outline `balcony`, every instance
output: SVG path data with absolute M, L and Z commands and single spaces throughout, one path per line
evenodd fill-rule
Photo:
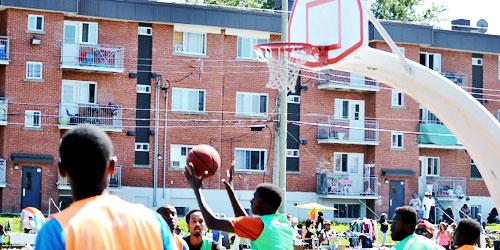
M 379 130 L 378 132 L 379 122 L 373 119 L 358 120 L 338 119 L 330 118 L 326 120 L 319 121 L 320 124 L 328 124 L 328 126 L 318 126 L 318 136 L 317 140 L 319 144 L 344 144 L 367 145 L 379 145 Z
M 115 173 L 111 176 L 109 184 L 109 188 L 117 189 L 121 188 L 121 171 L 122 167 L 121 166 L 117 166 L 116 168 L 115 166 Z M 66 177 L 61 177 L 59 174 L 59 178 L 57 184 L 57 188 L 60 190 L 71 190 L 71 189 L 68 178 Z
M 419 190 L 422 195 L 425 192 L 431 192 L 436 197 L 443 199 L 452 199 L 461 197 L 465 196 L 466 188 L 466 178 L 458 177 L 451 177 L 429 176 L 419 176 L 419 186 L 420 186 Z
M 321 80 L 319 80 L 318 85 L 318 89 L 328 90 L 345 91 L 373 92 L 379 91 L 379 86 L 378 82 L 372 79 L 364 77 L 364 76 L 351 73 L 333 70 L 327 70 L 322 72 L 320 75 Z
M 8 107 L 8 99 L 4 97 L 0 97 L 0 125 L 7 125 Z
M 460 87 L 465 88 L 467 85 L 467 74 L 463 73 L 455 72 L 441 72 L 442 75 L 450 80 Z
M 62 46 L 61 59 L 61 68 L 64 69 L 76 70 L 93 72 L 110 73 L 124 73 L 124 48 L 119 46 L 112 46 L 96 44 L 65 44 Z
M 419 132 L 423 134 L 418 134 L 418 144 L 419 148 L 444 149 L 464 149 L 464 146 L 458 142 L 456 136 L 451 133 L 447 127 L 438 120 L 433 121 L 427 121 L 419 123 Z
M 317 173 L 317 194 L 325 198 L 367 199 L 378 199 L 378 177 L 373 176 L 371 177 L 367 177 L 360 175 L 344 175 L 327 172 L 320 173 Z
M 4 159 L 0 159 L 0 187 L 6 187 L 7 182 L 6 181 L 6 160 Z
M 117 132 L 122 132 L 122 107 L 119 105 L 108 103 L 110 104 L 88 104 L 66 103 L 60 103 L 59 120 L 59 129 L 68 129 L 79 124 L 92 124 L 101 128 L 106 131 Z
M 9 53 L 10 41 L 9 37 L 5 36 L 0 36 L 0 65 L 5 65 L 9 64 L 10 56 L 9 58 Z

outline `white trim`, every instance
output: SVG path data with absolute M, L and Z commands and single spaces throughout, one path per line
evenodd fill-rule
M 391 134 L 391 149 L 404 149 L 404 133 L 395 131 L 392 131 Z M 401 136 L 401 145 L 397 145 L 398 141 L 394 141 L 394 136 L 398 137 Z
M 179 160 L 179 166 L 173 166 L 173 152 L 174 148 L 177 149 L 182 150 L 183 147 L 192 149 L 195 145 L 177 144 L 170 144 L 170 148 L 169 163 L 170 164 L 169 167 L 173 169 L 182 169 L 185 167 L 185 160 L 187 160 L 187 156 L 189 152 L 188 150 L 186 153 L 186 154 L 184 162 L 180 161 L 183 159 L 176 159 Z M 178 156 L 182 157 L 179 152 Z M 183 163 L 184 165 L 182 165 Z
M 405 107 L 405 100 L 404 93 L 398 90 L 394 89 L 392 89 L 391 94 L 391 107 L 394 108 L 398 108 Z M 401 104 L 398 103 L 400 100 Z M 400 97 L 402 98 L 399 98 Z
M 181 31 L 174 31 L 173 42 L 173 49 L 174 47 L 173 53 L 176 54 L 187 55 L 206 56 L 208 53 L 208 45 L 207 47 L 208 42 L 207 33 L 203 32 L 199 32 Z M 204 45 L 203 46 L 203 52 L 201 53 L 192 52 L 186 51 L 186 44 L 187 40 L 186 37 L 186 33 L 196 34 L 203 35 L 204 39 L 203 40 Z M 175 37 L 175 33 L 182 33 L 183 38 L 182 45 L 180 44 L 176 44 Z
M 41 111 L 37 110 L 25 110 L 25 116 L 24 127 L 27 128 L 41 128 L 41 122 L 42 124 L 41 118 L 42 120 Z M 34 124 L 34 120 L 35 116 L 38 116 L 39 120 L 39 122 L 38 126 L 35 126 Z M 28 120 L 28 116 L 30 116 L 31 121 Z
M 135 143 L 135 151 L 140 152 L 149 152 L 150 146 L 150 144 L 148 143 Z
M 235 97 L 236 97 L 235 100 L 236 103 L 235 108 L 235 113 L 237 116 L 252 117 L 256 117 L 267 116 L 269 111 L 269 95 L 266 93 L 246 92 L 237 91 Z M 253 113 L 244 113 L 238 112 L 238 102 L 237 102 L 239 93 L 240 94 L 243 95 L 248 95 L 261 96 L 265 96 L 266 98 L 266 109 L 265 113 L 260 113 L 260 98 L 259 101 L 259 112 Z
M 151 92 L 151 87 L 150 85 L 142 84 L 137 84 L 136 87 L 136 92 L 139 93 L 143 93 L 150 94 Z
M 234 149 L 235 168 L 234 170 L 238 172 L 266 172 L 267 170 L 267 149 L 255 148 L 240 148 L 238 147 Z M 236 152 L 238 151 L 253 151 L 264 152 L 264 165 L 262 170 L 241 169 L 237 169 L 237 161 L 236 163 L 237 156 Z
M 89 22 L 83 21 L 85 22 L 79 21 L 75 21 L 77 22 L 79 26 L 78 37 L 80 39 L 76 40 L 78 41 L 82 44 L 99 44 L 99 34 L 99 26 L 97 22 Z M 96 26 L 95 43 L 89 42 L 83 42 L 83 26 L 84 24 L 88 24 L 89 25 L 89 29 L 90 31 L 90 26 L 93 24 L 97 25 Z M 90 41 L 90 37 L 89 35 L 89 39 Z
M 153 32 L 152 27 L 148 27 L 138 26 L 138 35 L 142 35 L 151 36 L 153 35 Z
M 44 16 L 42 15 L 28 14 L 27 30 L 31 32 L 43 32 L 44 30 Z M 34 29 L 31 29 L 30 24 L 33 24 L 29 22 L 31 17 L 36 17 L 34 25 Z M 41 18 L 41 29 L 36 29 L 37 20 L 40 16 Z
M 26 79 L 34 79 L 39 80 L 43 79 L 43 63 L 41 62 L 27 61 L 26 64 L 26 70 L 25 75 Z M 29 76 L 29 66 L 32 65 L 36 65 L 40 67 L 40 76 L 38 77 Z
M 420 165 L 421 169 L 421 176 L 438 177 L 440 176 L 440 157 L 432 156 L 419 156 Z M 428 160 L 430 159 L 437 159 L 437 173 L 429 174 L 428 173 Z
M 474 58 L 473 56 L 472 61 L 472 65 L 475 66 L 483 66 L 483 59 L 481 58 Z
M 300 104 L 301 102 L 301 96 L 299 95 L 288 95 L 287 98 L 287 103 L 296 104 Z
M 462 145 L 447 145 L 429 144 L 418 144 L 419 149 L 420 148 L 437 149 L 448 149 L 452 150 L 457 149 L 457 150 L 464 149 L 466 148 Z
M 286 157 L 294 158 L 298 158 L 300 157 L 300 153 L 299 149 L 287 149 L 286 153 Z
M 250 37 L 241 36 L 237 37 L 237 42 L 236 57 L 237 59 L 250 60 L 258 60 L 257 55 L 255 52 L 255 46 L 260 43 L 259 42 L 258 40 L 262 40 L 264 39 Z M 242 50 L 242 48 L 240 48 L 242 39 L 246 39 L 250 40 L 249 42 L 251 51 L 246 51 L 246 53 L 250 53 L 250 56 L 248 57 L 242 56 L 238 54 L 238 51 Z M 265 43 L 269 41 L 267 40 L 263 40 L 265 41 L 261 41 L 261 43 Z
M 207 91 L 203 89 L 185 88 L 181 88 L 173 87 L 172 90 L 171 110 L 175 112 L 189 112 L 202 113 L 206 111 L 206 95 Z M 185 92 L 183 91 L 198 92 L 203 91 L 203 110 L 198 110 L 198 107 L 196 110 L 182 109 L 174 109 L 174 91 L 180 91 Z M 197 104 L 199 101 L 199 94 L 198 97 Z
M 202 33 L 221 34 L 222 34 L 222 31 L 220 27 L 208 26 L 199 25 L 183 24 L 174 24 L 174 32 L 183 32 Z
M 270 38 L 271 33 L 267 32 L 252 30 L 236 29 L 230 28 L 226 28 L 225 31 L 225 35 L 232 36 L 244 37 L 251 38 L 261 39 L 265 39 L 269 40 Z

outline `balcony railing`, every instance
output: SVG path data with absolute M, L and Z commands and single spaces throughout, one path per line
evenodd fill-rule
M 0 125 L 5 125 L 7 124 L 8 108 L 8 99 L 4 97 L 0 97 Z
M 441 72 L 442 75 L 450 80 L 459 86 L 463 88 L 467 86 L 467 74 L 463 73 L 455 72 Z
M 9 52 L 10 42 L 9 37 L 5 36 L 0 36 L 0 64 L 8 64 L 9 62 L 10 57 L 9 56 Z
M 111 176 L 109 184 L 110 189 L 111 188 L 121 188 L 121 171 L 122 167 L 121 166 L 117 166 L 116 168 L 115 166 L 115 173 Z M 70 190 L 71 188 L 67 177 L 63 177 L 59 175 L 59 178 L 57 184 L 58 189 L 65 190 Z
M 109 131 L 122 131 L 122 108 L 120 105 L 112 104 L 88 104 L 66 103 L 61 103 L 60 105 L 59 122 L 60 128 L 65 129 L 78 124 L 92 124 Z
M 379 142 L 379 130 L 378 132 L 379 125 L 378 121 L 373 119 L 365 119 L 364 121 L 344 119 L 339 119 L 329 118 L 318 122 L 321 124 L 325 124 L 328 126 L 318 126 L 318 143 L 329 143 L 348 144 L 371 145 L 377 145 Z
M 334 173 L 326 172 L 321 173 L 317 173 L 317 193 L 322 195 L 339 196 L 363 196 L 374 197 L 378 196 L 378 177 L 373 176 L 367 177 L 360 175 L 343 175 Z
M 432 192 L 436 197 L 447 198 L 454 198 L 461 197 L 465 196 L 466 192 L 466 178 L 458 177 L 450 177 L 428 176 L 421 176 L 420 179 L 421 179 L 419 183 L 421 184 L 425 183 L 425 185 L 421 191 L 426 192 Z
M 114 46 L 95 44 L 82 44 L 68 45 L 64 44 L 62 47 L 61 67 L 65 69 L 72 69 L 93 71 L 102 72 L 107 72 L 120 73 L 124 72 L 124 48 L 120 46 Z
M 436 118 L 432 120 L 420 121 L 418 129 L 421 134 L 418 135 L 418 139 L 419 147 L 422 148 L 450 149 L 462 149 L 463 145 L 459 142 L 454 134 L 450 132 L 448 128 L 440 121 Z
M 324 70 L 320 76 L 321 80 L 319 80 L 318 89 L 335 90 L 346 90 L 369 91 L 379 91 L 379 86 L 378 82 L 372 79 L 364 77 L 364 76 L 346 72 L 333 70 Z

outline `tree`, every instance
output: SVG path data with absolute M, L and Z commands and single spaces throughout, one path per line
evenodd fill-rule
M 398 21 L 411 22 L 416 22 L 432 24 L 438 21 L 438 17 L 442 12 L 446 11 L 446 7 L 433 2 L 431 6 L 420 11 L 417 11 L 417 7 L 422 6 L 424 0 L 377 0 L 372 4 L 371 9 L 377 19 L 394 20 Z
M 246 7 L 253 8 L 268 9 L 272 9 L 274 5 L 274 0 L 205 0 L 205 4 L 212 4 L 226 6 L 231 6 Z

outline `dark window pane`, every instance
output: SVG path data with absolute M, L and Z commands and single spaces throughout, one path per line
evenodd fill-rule
M 260 164 L 259 163 L 260 156 L 259 151 L 251 151 L 251 169 L 253 170 L 257 170 L 261 169 L 259 167 Z
M 342 154 L 342 172 L 347 172 L 347 167 L 348 155 L 346 154 Z
M 420 54 L 420 64 L 425 66 L 425 60 L 426 62 L 425 58 L 426 60 L 426 54 Z
M 267 109 L 267 96 L 260 96 L 260 113 L 266 113 Z
M 471 160 L 471 165 L 470 163 L 471 169 L 471 173 L 470 177 L 473 178 L 482 178 L 481 174 L 478 169 L 475 163 Z
M 200 111 L 204 111 L 204 91 L 199 91 L 199 102 L 198 107 L 199 105 L 198 110 Z
M 434 55 L 429 55 L 429 63 L 428 67 L 431 69 L 435 68 L 434 67 Z
M 94 103 L 95 101 L 95 85 L 93 84 L 89 84 L 89 100 L 87 100 L 91 103 Z
M 38 30 L 42 30 L 42 19 L 43 21 L 42 17 L 37 17 L 36 20 L 36 29 Z
M 82 42 L 88 42 L 89 38 L 89 24 L 85 23 L 82 26 Z
M 348 118 L 348 108 L 349 104 L 348 106 L 349 102 L 347 101 L 343 101 L 342 108 L 342 118 Z

